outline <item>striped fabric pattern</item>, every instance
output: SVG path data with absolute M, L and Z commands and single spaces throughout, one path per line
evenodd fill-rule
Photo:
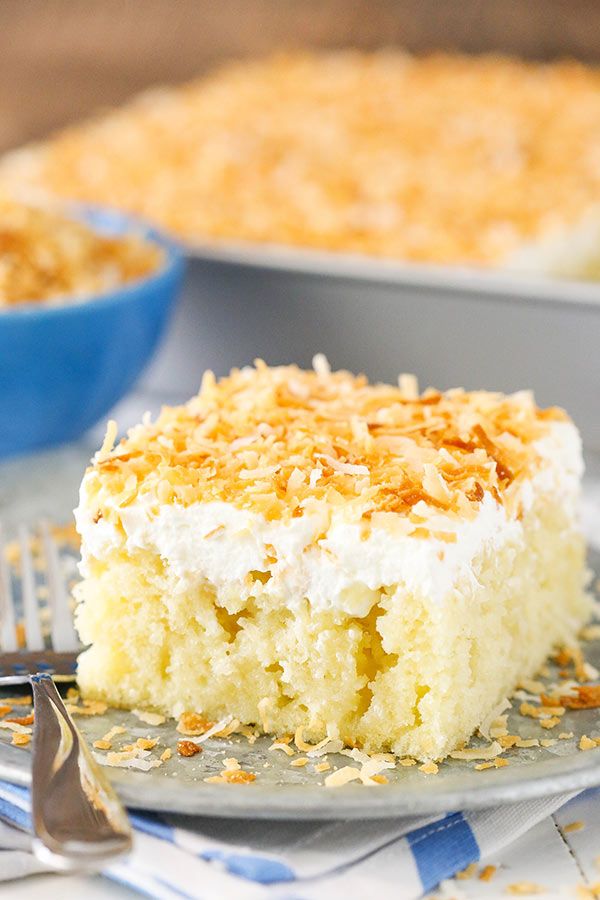
M 222 900 L 338 900 L 350 900 L 376 894 L 378 900 L 414 900 L 474 862 L 488 859 L 513 843 L 564 805 L 571 798 L 562 796 L 488 810 L 422 818 L 379 821 L 341 821 L 324 823 L 212 819 L 131 812 L 136 837 L 134 850 L 129 858 L 108 868 L 103 874 L 152 898 L 202 900 L 218 897 Z M 40 864 L 27 852 L 30 823 L 30 799 L 26 788 L 0 782 L 0 820 L 7 825 L 0 827 L 0 881 L 42 871 Z

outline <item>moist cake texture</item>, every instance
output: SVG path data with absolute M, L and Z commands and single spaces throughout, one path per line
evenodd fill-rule
M 217 382 L 211 372 L 204 376 L 200 393 L 184 406 L 164 409 L 154 423 L 147 419 L 114 447 L 115 423 L 84 477 L 76 520 L 82 539 L 82 581 L 76 589 L 78 630 L 88 649 L 80 656 L 78 681 L 85 696 L 125 707 L 151 707 L 176 716 L 191 710 L 215 721 L 228 715 L 276 734 L 303 729 L 306 738 L 338 737 L 348 744 L 429 759 L 441 759 L 487 720 L 521 679 L 532 676 L 556 645 L 572 641 L 591 611 L 584 587 L 584 551 L 577 512 L 582 463 L 578 431 L 561 409 L 538 410 L 530 394 L 418 390 L 414 378 L 401 375 L 398 386 L 375 384 L 346 372 L 331 373 L 323 357 L 315 357 L 315 370 L 307 373 L 293 366 L 270 368 L 260 361 Z
M 414 57 L 398 49 L 375 52 L 298 53 L 231 63 L 185 86 L 151 90 L 120 109 L 64 131 L 44 143 L 10 154 L 0 167 L 0 182 L 11 189 L 40 189 L 59 196 L 118 207 L 142 215 L 193 244 L 234 240 L 346 251 L 417 262 L 475 264 L 597 276 L 600 223 L 600 69 L 575 62 L 529 63 L 506 57 L 447 54 Z

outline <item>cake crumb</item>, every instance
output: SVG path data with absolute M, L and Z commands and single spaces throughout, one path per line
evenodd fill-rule
M 410 757 L 403 757 L 398 760 L 398 764 L 403 767 L 409 767 L 413 766 L 417 764 L 416 760 Z
M 242 770 L 239 761 L 234 757 L 230 757 L 223 760 L 224 768 L 227 770 Z
M 187 757 L 191 757 L 201 752 L 203 748 L 193 741 L 179 740 L 177 743 L 177 751 L 180 756 Z
M 593 749 L 597 747 L 596 741 L 590 738 L 584 734 L 581 738 L 578 745 L 580 750 L 585 751 Z

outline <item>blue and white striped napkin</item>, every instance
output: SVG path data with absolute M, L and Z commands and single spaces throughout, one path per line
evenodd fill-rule
M 458 812 L 430 818 L 369 821 L 340 821 L 327 823 L 213 819 L 131 812 L 136 844 L 130 857 L 105 869 L 105 876 L 158 900 L 211 900 L 352 900 L 374 895 L 380 900 L 413 900 L 434 889 L 438 884 L 474 862 L 494 857 L 571 799 L 561 796 L 476 812 Z M 25 788 L 0 782 L 0 824 L 0 881 L 47 871 L 29 852 L 30 795 Z

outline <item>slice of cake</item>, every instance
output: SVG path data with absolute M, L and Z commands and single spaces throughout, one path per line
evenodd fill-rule
M 77 589 L 77 623 L 83 642 L 91 645 L 79 659 L 79 683 L 84 694 L 122 707 L 152 707 L 175 716 L 190 710 L 215 721 L 228 715 L 276 734 L 303 728 L 306 738 L 338 737 L 349 744 L 424 758 L 441 758 L 471 735 L 523 678 L 533 675 L 555 645 L 573 640 L 591 610 L 584 588 L 584 545 L 576 519 L 582 463 L 578 432 L 562 410 L 538 410 L 530 394 L 427 390 L 419 396 L 414 378 L 402 376 L 397 387 L 370 383 L 347 372 L 331 373 L 323 357 L 315 358 L 315 372 L 258 363 L 218 382 L 207 372 L 198 396 L 182 407 L 164 409 L 155 423 L 146 419 L 113 449 L 115 423 L 83 480 L 77 523 L 82 539 L 82 581 Z

